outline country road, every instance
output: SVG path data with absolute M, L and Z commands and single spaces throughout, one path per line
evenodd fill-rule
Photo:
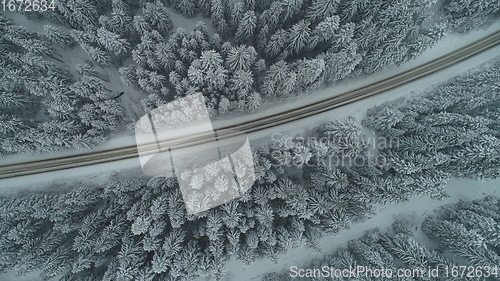
M 433 60 L 429 62 L 410 69 L 388 78 L 351 91 L 345 92 L 330 98 L 308 104 L 286 111 L 271 114 L 241 123 L 235 124 L 213 129 L 220 140 L 230 138 L 242 133 L 248 134 L 276 127 L 299 120 L 312 117 L 328 111 L 371 97 L 376 96 L 433 74 L 492 48 L 498 45 L 500 41 L 500 32 L 497 31 L 479 40 Z M 107 163 L 134 158 L 138 156 L 137 148 L 134 144 L 121 147 L 99 150 L 62 157 L 56 157 L 33 161 L 18 163 L 0 164 L 0 179 L 6 179 L 43 173 Z M 180 138 L 160 140 L 160 146 L 175 149 L 181 149 L 191 147 L 213 141 L 210 134 L 199 134 L 197 135 L 186 135 Z M 151 143 L 141 147 L 141 151 L 157 153 L 158 143 Z

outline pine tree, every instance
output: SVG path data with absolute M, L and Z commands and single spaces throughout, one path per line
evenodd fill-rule
M 254 80 L 252 72 L 248 71 L 236 71 L 233 75 L 233 76 L 230 80 L 230 87 L 233 92 L 237 95 L 244 93 L 251 92 L 249 91 L 253 88 Z
M 236 30 L 238 27 L 242 19 L 245 14 L 245 9 L 243 3 L 239 2 L 234 4 L 232 10 L 230 14 L 230 24 L 233 30 Z
M 20 130 L 21 130 L 23 126 L 23 122 L 17 117 L 15 116 L 11 116 L 3 114 L 1 115 L 0 116 L 0 132 L 2 135 L 6 135 L 11 133 L 15 133 Z
M 133 17 L 133 25 L 136 31 L 141 35 L 143 35 L 148 32 L 151 32 L 153 29 L 143 16 L 137 15 Z
M 194 241 L 190 241 L 185 248 L 181 251 L 180 255 L 176 256 L 173 262 L 171 271 L 170 275 L 175 278 L 182 277 L 193 280 L 197 275 L 198 269 L 200 262 L 200 256 L 199 245 Z
M 289 69 L 288 65 L 283 61 L 279 61 L 271 66 L 266 74 L 263 84 L 262 89 L 263 93 L 268 96 L 286 96 L 295 90 L 296 85 L 297 81 L 297 74 Z
M 289 21 L 295 17 L 300 13 L 303 8 L 304 0 L 290 0 L 288 1 L 282 1 L 281 11 L 282 10 L 281 19 L 284 23 L 285 22 Z
M 136 235 L 144 234 L 144 233 L 148 232 L 151 223 L 151 219 L 148 217 L 137 217 L 132 225 L 132 233 Z
M 324 19 L 316 26 L 312 33 L 315 42 L 313 43 L 317 44 L 321 42 L 323 42 L 329 45 L 330 41 L 334 38 L 337 31 L 340 25 L 339 24 L 340 20 L 339 16 L 332 16 Z
M 212 22 L 213 26 L 215 26 L 216 29 L 218 34 L 220 34 L 223 38 L 229 35 L 229 26 L 226 20 L 226 9 L 229 9 L 229 4 L 227 0 L 211 0 L 211 5 L 210 9 Z
M 128 34 L 132 29 L 132 24 L 133 18 L 131 8 L 129 4 L 122 0 L 112 0 L 112 7 L 111 18 L 108 22 L 108 26 L 107 27 L 110 31 L 118 33 L 122 35 Z
M 93 3 L 82 0 L 76 0 L 74 1 L 67 1 L 66 5 L 71 11 L 76 23 L 85 28 L 89 26 L 96 26 L 98 21 L 98 14 L 97 7 Z
M 157 1 L 153 3 L 146 3 L 143 9 L 143 16 L 146 22 L 149 23 L 152 29 L 156 30 L 163 34 L 167 34 L 167 33 L 172 27 L 172 22 L 170 18 L 167 10 L 161 1 Z
M 268 58 L 274 58 L 281 54 L 283 51 L 287 43 L 289 37 L 289 33 L 287 31 L 283 30 L 278 30 L 273 34 L 267 42 L 266 50 L 266 54 Z
M 282 24 L 279 19 L 283 11 L 281 7 L 281 1 L 276 1 L 271 4 L 269 8 L 264 9 L 262 13 L 259 18 L 259 23 L 263 25 L 268 25 L 269 29 L 273 31 L 282 28 Z
M 164 69 L 168 71 L 169 70 L 173 69 L 175 62 L 176 57 L 174 52 L 170 44 L 163 43 L 159 43 L 156 47 L 156 56 L 158 60 L 161 64 Z
M 175 11 L 176 11 L 189 18 L 193 17 L 198 11 L 197 10 L 196 5 L 194 0 L 185 0 L 187 1 L 179 0 L 172 0 L 170 1 Z
M 298 83 L 303 91 L 310 91 L 314 90 L 322 85 L 324 80 L 324 74 L 326 66 L 325 65 L 325 61 L 322 59 L 313 59 L 309 60 L 305 59 L 300 61 L 296 64 L 297 70 L 298 68 L 297 74 L 300 80 L 299 79 Z
M 202 52 L 201 57 L 192 63 L 188 70 L 188 77 L 190 82 L 196 86 L 201 88 L 206 87 L 209 89 L 217 90 L 221 90 L 226 83 L 227 75 L 227 71 L 224 67 L 222 58 L 220 54 L 213 50 Z
M 244 45 L 239 45 L 241 46 L 231 48 L 231 49 L 228 53 L 226 61 L 227 68 L 231 71 L 248 71 L 256 60 L 257 58 L 257 54 L 254 48 L 250 46 L 249 48 Z
M 306 19 L 311 22 L 315 22 L 322 19 L 333 16 L 336 12 L 337 6 L 339 2 L 339 0 L 313 0 L 312 4 L 309 7 L 307 11 Z
M 303 20 L 293 25 L 289 32 L 289 39 L 287 48 L 291 54 L 297 54 L 305 50 L 308 45 L 310 41 L 311 31 L 309 27 L 309 23 Z
M 240 42 L 252 42 L 253 40 L 253 36 L 254 36 L 257 24 L 257 19 L 254 12 L 252 11 L 247 11 L 243 16 L 239 24 L 235 35 L 236 39 Z
M 356 52 L 356 45 L 352 44 L 354 45 L 350 45 L 349 50 L 343 51 L 336 53 L 330 52 L 326 52 L 319 56 L 319 57 L 324 59 L 325 63 L 325 81 L 327 85 L 334 85 L 335 82 L 343 79 L 350 76 L 362 59 L 362 56 Z
M 107 52 L 99 48 L 89 45 L 85 44 L 81 44 L 82 48 L 86 51 L 90 58 L 92 59 L 103 66 L 107 66 L 111 64 L 111 59 L 112 61 L 111 55 Z
M 211 11 L 211 0 L 197 0 L 197 6 L 201 11 L 204 17 L 210 17 Z
M 44 27 L 44 31 L 48 39 L 53 43 L 57 45 L 62 48 L 71 47 L 73 47 L 75 44 L 74 40 L 71 36 L 57 28 L 51 25 L 45 25 Z
M 101 45 L 109 52 L 116 56 L 120 56 L 124 55 L 128 52 L 130 48 L 130 44 L 127 40 L 120 37 L 120 35 L 106 30 L 100 27 L 97 31 L 98 40 Z
M 458 30 L 460 32 L 466 32 L 483 25 L 494 16 L 498 14 L 500 7 L 496 1 L 489 0 L 479 3 L 469 0 L 453 0 L 448 2 L 442 6 L 443 13 L 449 17 L 449 21 L 454 29 Z
M 3 91 L 0 90 L 0 108 L 4 108 L 6 110 L 21 106 L 27 102 L 27 99 L 23 97 L 20 93 L 11 92 Z
M 246 10 L 255 10 L 256 6 L 256 0 L 243 0 L 243 3 Z
M 168 271 L 171 260 L 162 250 L 158 250 L 160 251 L 155 251 L 152 262 L 152 269 L 154 273 L 159 274 Z

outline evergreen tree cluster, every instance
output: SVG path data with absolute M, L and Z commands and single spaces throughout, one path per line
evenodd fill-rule
M 260 257 L 278 258 L 278 254 L 293 247 L 302 246 L 317 247 L 318 238 L 327 233 L 335 233 L 373 213 L 374 204 L 403 201 L 416 194 L 426 194 L 437 197 L 443 196 L 441 189 L 447 178 L 428 172 L 402 174 L 384 174 L 376 163 L 371 162 L 366 154 L 367 146 L 362 137 L 361 128 L 351 119 L 327 123 L 315 129 L 313 134 L 322 141 L 305 142 L 303 138 L 280 137 L 256 149 L 254 156 L 258 181 L 249 192 L 234 200 L 196 215 L 188 215 L 176 179 L 155 177 L 147 182 L 136 180 L 113 180 L 101 186 L 83 186 L 69 192 L 45 193 L 2 199 L 0 216 L 1 250 L 0 268 L 4 270 L 15 268 L 21 274 L 40 268 L 44 279 L 57 276 L 64 280 L 117 280 L 161 280 L 167 278 L 190 280 L 200 275 L 221 279 L 225 271 L 225 262 L 231 258 L 237 258 L 248 263 Z M 330 166 L 324 160 L 326 155 L 362 159 L 366 165 L 346 165 Z M 222 182 L 215 188 L 224 188 Z
M 461 270 L 452 273 L 452 268 L 462 266 L 490 267 L 489 276 L 486 280 L 495 280 L 498 276 L 498 266 L 500 262 L 498 236 L 500 230 L 499 219 L 500 203 L 496 197 L 487 197 L 481 200 L 473 201 L 464 201 L 437 209 L 436 215 L 427 217 L 422 227 L 428 238 L 437 243 L 437 247 L 416 236 L 416 231 L 406 223 L 397 220 L 388 231 L 382 232 L 377 229 L 370 230 L 361 239 L 349 241 L 347 248 L 338 250 L 334 253 L 312 261 L 299 268 L 310 269 L 320 269 L 325 265 L 339 269 L 349 269 L 350 267 L 363 266 L 374 269 L 390 269 L 395 274 L 400 269 L 406 269 L 416 273 L 419 269 L 427 275 L 414 273 L 414 278 L 399 278 L 395 276 L 387 279 L 379 278 L 360 278 L 364 280 L 449 280 L 453 281 L 464 280 L 485 280 L 474 272 L 469 276 L 462 276 Z M 273 281 L 290 280 L 290 270 L 268 274 L 263 278 L 267 281 Z M 438 277 L 428 277 L 429 268 L 438 269 Z M 357 279 L 340 277 L 333 280 L 352 280 Z M 331 280 L 332 278 L 321 277 L 313 279 L 322 280 Z M 311 280 L 311 278 L 293 278 L 297 280 Z
M 356 172 L 336 170 L 334 175 L 316 175 L 318 182 L 324 180 L 323 184 L 315 186 L 286 175 L 286 171 L 300 171 L 303 166 L 300 161 L 309 154 L 296 144 L 286 147 L 278 140 L 267 148 L 261 147 L 255 155 L 265 163 L 278 160 L 270 159 L 267 150 L 279 151 L 283 154 L 292 152 L 296 160 L 296 165 L 276 169 L 274 178 L 271 171 L 261 175 L 259 182 L 251 191 L 223 205 L 195 215 L 188 215 L 177 182 L 171 178 L 153 178 L 147 183 L 135 180 L 112 181 L 102 186 L 84 186 L 69 192 L 47 193 L 2 199 L 0 220 L 1 248 L 0 268 L 4 270 L 14 268 L 21 274 L 37 269 L 42 269 L 42 279 L 58 276 L 63 280 L 117 280 L 159 280 L 167 278 L 182 280 L 191 280 L 197 276 L 204 275 L 219 279 L 225 274 L 224 263 L 233 256 L 247 263 L 264 256 L 276 259 L 278 254 L 292 247 L 303 245 L 314 246 L 316 241 L 325 231 L 335 232 L 364 217 L 370 212 L 375 201 L 370 199 L 369 193 L 378 193 L 374 189 L 365 193 L 356 186 L 355 180 L 348 180 L 348 175 Z M 327 125 L 330 130 L 353 126 L 352 122 L 338 122 Z M 337 141 L 356 140 L 355 134 L 350 136 L 339 136 Z M 224 188 L 221 183 L 215 188 Z
M 129 53 L 130 46 L 129 42 L 118 34 L 103 28 L 100 28 L 96 30 L 89 30 L 85 31 L 73 30 L 72 35 L 75 41 L 84 49 L 91 59 L 103 66 L 108 66 L 112 63 L 113 59 L 121 58 L 125 58 Z
M 101 0 L 97 1 L 73 0 L 58 0 L 56 12 L 35 12 L 25 15 L 33 18 L 40 17 L 74 28 L 73 37 L 93 60 L 104 66 L 111 64 L 119 66 L 124 82 L 146 92 L 149 96 L 143 103 L 147 109 L 194 92 L 203 92 L 212 114 L 223 113 L 234 110 L 249 111 L 256 109 L 265 100 L 302 94 L 323 86 L 330 86 L 343 79 L 363 73 L 372 73 L 390 65 L 398 65 L 414 58 L 433 45 L 448 32 L 466 31 L 484 26 L 490 19 L 498 17 L 499 1 L 450 0 L 446 1 L 424 0 L 381 1 L 363 0 L 247 0 L 241 1 L 219 0 Z M 211 36 L 202 24 L 188 34 L 182 28 L 172 32 L 173 24 L 169 15 L 169 10 L 191 18 L 199 13 L 208 18 L 216 33 Z M 134 63 L 126 60 L 131 55 Z
M 500 137 L 499 133 L 500 125 L 500 117 L 498 109 L 500 105 L 500 92 L 498 86 L 500 82 L 500 61 L 497 57 L 484 66 L 433 87 L 423 95 L 405 101 L 399 100 L 390 102 L 369 110 L 367 118 L 363 121 L 364 125 L 375 130 L 379 136 L 396 140 L 379 152 L 386 158 L 388 165 L 384 168 L 389 171 L 400 170 L 412 173 L 426 170 L 431 171 L 442 171 L 456 177 L 465 177 L 479 179 L 490 179 L 499 177 L 500 155 Z
M 484 165 L 497 154 L 498 119 L 490 118 L 498 111 L 493 109 L 498 100 L 498 91 L 491 91 L 498 78 L 498 59 L 487 65 L 435 87 L 429 94 L 401 104 L 409 107 L 401 112 L 394 104 L 381 106 L 370 110 L 365 123 L 375 128 L 379 134 L 399 138 L 398 146 L 377 147 L 374 152 L 388 161 L 377 162 L 365 130 L 351 118 L 327 122 L 300 136 L 273 136 L 269 143 L 254 147 L 253 154 L 256 182 L 250 191 L 229 202 L 195 215 L 188 215 L 177 181 L 173 178 L 153 178 L 148 181 L 112 179 L 100 186 L 83 186 L 68 192 L 41 193 L 0 199 L 0 270 L 15 268 L 22 274 L 41 268 L 43 279 L 62 275 L 61 280 L 117 280 L 161 280 L 167 278 L 189 280 L 201 275 L 221 279 L 225 271 L 225 262 L 233 257 L 248 263 L 260 257 L 278 258 L 278 254 L 296 246 L 317 247 L 318 238 L 327 233 L 335 233 L 372 214 L 376 204 L 405 201 L 418 194 L 438 199 L 446 196 L 442 189 L 450 176 L 498 178 L 498 164 Z M 424 224 L 424 230 L 449 247 L 457 241 L 445 239 L 444 233 L 456 227 L 464 230 L 455 234 L 466 242 L 455 246 L 461 249 L 466 245 L 498 245 L 497 229 L 476 207 L 476 221 L 486 223 L 479 232 L 471 232 L 465 220 L 463 227 L 430 219 Z M 359 243 L 362 248 L 357 255 L 379 251 L 385 247 L 417 247 L 414 242 L 393 238 L 380 245 L 373 243 Z M 468 130 L 471 122 L 479 132 L 466 140 L 477 138 L 473 145 L 465 142 L 462 134 L 458 140 L 449 131 Z M 459 127 L 440 117 L 449 117 L 453 108 L 460 108 Z M 423 129 L 433 142 L 425 143 L 427 154 L 418 155 L 420 142 L 428 140 L 419 134 Z M 468 248 L 463 256 L 492 258 L 490 252 L 473 252 Z M 412 143 L 413 152 L 399 152 L 406 142 Z M 371 261 L 382 254 L 375 252 L 362 257 Z M 446 128 L 434 128 L 417 122 L 433 122 L 434 126 L 441 124 Z M 485 153 L 471 145 L 493 147 Z M 228 182 L 216 183 L 214 188 L 224 190 Z M 433 254 L 426 255 L 430 264 L 438 260 Z M 420 108 L 422 115 L 417 115 L 409 108 Z M 210 70 L 213 65 L 204 66 L 200 63 L 200 70 Z M 92 73 L 92 69 L 81 67 L 81 73 Z M 394 249 L 394 255 L 403 255 Z M 438 91 L 444 99 L 437 98 Z M 406 114 L 414 119 L 405 118 Z
M 427 218 L 424 222 L 422 226 L 423 231 L 442 248 L 467 261 L 468 264 L 475 266 L 489 266 L 493 268 L 500 264 L 500 201 L 494 197 L 489 197 L 480 201 L 462 201 L 457 204 L 449 205 L 438 210 L 435 215 Z
M 106 96 L 104 85 L 90 65 L 80 66 L 81 75 L 75 78 L 65 67 L 60 66 L 61 58 L 58 52 L 58 46 L 69 47 L 74 45 L 72 37 L 53 26 L 45 26 L 44 33 L 32 32 L 23 27 L 15 25 L 11 21 L 0 14 L 0 156 L 12 153 L 55 151 L 70 148 L 89 148 L 105 140 L 107 133 L 116 129 L 121 115 L 121 106 Z
M 491 0 L 480 1 L 466 0 L 445 0 L 443 7 L 443 13 L 446 19 L 454 30 L 461 32 L 467 32 L 482 26 L 495 19 L 500 15 L 500 6 L 497 1 Z
M 225 261 L 233 257 L 249 262 L 264 256 L 276 259 L 279 253 L 300 245 L 316 246 L 317 239 L 326 233 L 334 233 L 371 214 L 376 204 L 408 200 L 411 196 L 424 195 L 439 199 L 447 195 L 441 189 L 450 176 L 491 179 L 499 177 L 499 64 L 497 59 L 488 68 L 461 76 L 435 88 L 426 95 L 404 102 L 393 102 L 370 110 L 363 124 L 382 137 L 397 141 L 375 151 L 385 162 L 374 161 L 364 129 L 351 119 L 328 122 L 302 136 L 273 138 L 268 144 L 256 147 L 254 155 L 257 180 L 251 191 L 232 201 L 196 215 L 187 215 L 177 182 L 170 178 L 154 178 L 146 182 L 135 180 L 113 180 L 100 186 L 84 186 L 68 192 L 39 193 L 0 200 L 0 272 L 14 267 L 22 274 L 41 268 L 41 278 L 59 277 L 63 280 L 190 280 L 201 275 L 223 278 Z M 375 71 L 385 63 L 398 63 L 417 54 L 421 46 L 440 37 L 443 29 L 424 13 L 425 9 L 414 1 L 396 4 L 377 1 L 243 1 L 237 4 L 230 1 L 96 1 L 58 1 L 58 13 L 44 16 L 74 29 L 70 36 L 55 26 L 45 26 L 45 34 L 32 33 L 0 16 L 0 108 L 1 153 L 54 150 L 69 147 L 86 147 L 102 141 L 106 132 L 117 127 L 121 107 L 107 96 L 99 74 L 88 64 L 78 66 L 78 80 L 52 61 L 59 59 L 55 48 L 80 44 L 93 60 L 103 65 L 124 63 L 127 54 L 131 54 L 133 62 L 120 68 L 123 81 L 151 94 L 144 106 L 153 107 L 177 97 L 201 91 L 206 96 L 213 113 L 258 107 L 262 97 L 280 97 L 313 89 L 357 73 Z M 373 231 L 363 241 L 353 242 L 344 259 L 377 265 L 399 259 L 417 266 L 436 263 L 448 264 L 452 262 L 416 243 L 400 226 L 390 236 Z M 498 242 L 492 232 L 491 220 L 476 212 L 483 225 L 477 233 L 464 221 L 459 226 L 432 219 L 425 221 L 424 230 L 447 248 L 454 242 L 443 235 L 448 229 L 458 229 L 456 240 L 469 247 L 484 246 L 486 251 L 468 248 L 460 255 L 471 260 L 494 257 L 489 249 Z M 218 33 L 211 36 L 202 24 L 189 34 L 180 29 L 170 34 L 172 24 L 166 11 L 168 5 L 187 16 L 194 16 L 193 6 L 211 19 Z M 402 56 L 388 55 L 403 47 Z M 215 188 L 224 189 L 224 181 Z M 402 247 L 409 247 L 410 257 Z

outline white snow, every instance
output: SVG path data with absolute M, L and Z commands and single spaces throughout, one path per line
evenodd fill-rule
M 272 133 L 299 134 L 326 121 L 346 118 L 350 116 L 354 117 L 360 122 L 365 115 L 366 109 L 400 97 L 404 97 L 413 92 L 421 92 L 429 86 L 452 78 L 457 75 L 481 64 L 496 56 L 500 53 L 500 45 L 489 50 L 427 77 L 410 83 L 381 95 L 368 98 L 336 109 L 336 110 L 318 115 L 313 118 L 307 118 L 274 128 L 253 133 L 248 136 L 252 145 L 268 141 Z M 3 180 L 0 185 L 0 190 L 11 192 L 16 189 L 32 188 L 33 183 L 42 184 L 53 179 L 68 180 L 74 177 L 91 177 L 95 175 L 126 169 L 135 170 L 140 168 L 138 159 L 134 158 L 107 164 L 103 164 L 40 175 Z M 330 88 L 317 91 L 307 98 L 308 103 L 363 86 L 393 75 L 399 71 L 415 65 L 410 65 L 377 73 L 366 78 L 357 80 L 351 83 L 346 83 Z M 304 98 L 280 106 L 276 106 L 270 110 L 227 120 L 217 120 L 212 123 L 215 129 L 232 124 L 249 120 L 296 107 L 304 104 Z M 135 145 L 135 137 L 125 134 L 114 138 L 94 149 L 94 151 L 131 145 Z M 45 159 L 47 155 L 28 155 L 18 154 L 4 157 L 0 160 L 0 164 L 5 165 L 12 163 Z M 456 36 L 453 49 L 471 42 L 492 32 L 491 28 L 478 34 Z M 50 157 L 59 157 L 84 153 L 81 151 L 70 150 L 62 152 L 52 153 Z M 442 48 L 439 52 L 445 53 L 451 50 Z M 469 38 L 466 41 L 463 37 Z M 438 52 L 436 49 L 431 52 Z M 423 62 L 414 62 L 418 64 Z
M 411 216 L 419 221 L 437 207 L 463 199 L 477 199 L 487 195 L 499 195 L 500 180 L 485 182 L 456 179 L 447 184 L 446 191 L 451 195 L 447 200 L 436 201 L 426 197 L 416 197 L 405 203 L 382 206 L 373 217 L 363 222 L 353 224 L 350 229 L 342 231 L 335 236 L 325 236 L 320 241 L 321 254 L 309 248 L 295 248 L 281 255 L 277 264 L 267 259 L 262 259 L 247 266 L 236 260 L 231 260 L 226 266 L 228 273 L 225 280 L 260 280 L 265 273 L 286 270 L 289 266 L 305 264 L 313 258 L 332 253 L 337 249 L 346 245 L 347 241 L 361 237 L 365 231 L 375 227 L 384 228 L 389 227 L 395 219 L 401 216 Z M 475 31 L 466 35 L 454 34 L 446 37 L 439 43 L 418 58 L 399 67 L 392 67 L 377 73 L 341 83 L 336 86 L 319 90 L 301 97 L 273 102 L 265 105 L 255 114 L 245 115 L 237 113 L 225 116 L 214 122 L 214 127 L 217 128 L 283 111 L 307 103 L 324 99 L 386 78 L 459 48 L 499 29 L 500 21 L 496 22 L 486 30 Z M 250 136 L 251 141 L 256 142 L 268 137 L 272 133 L 277 132 L 296 133 L 315 126 L 324 121 L 353 116 L 359 121 L 364 116 L 366 109 L 398 97 L 406 96 L 413 91 L 420 91 L 433 84 L 449 79 L 458 74 L 479 65 L 500 53 L 500 47 L 496 47 L 426 78 L 411 83 L 380 96 L 369 98 L 324 114 L 273 129 L 259 132 Z M 79 184 L 104 183 L 114 171 L 119 171 L 122 176 L 142 176 L 137 158 L 117 162 L 32 176 L 4 180 L 0 181 L 0 194 L 4 195 L 27 191 L 39 190 L 51 187 L 70 188 Z M 127 109 L 127 117 L 138 117 L 142 114 L 139 102 L 145 95 L 122 84 L 116 68 L 100 68 L 112 79 L 106 85 L 115 94 L 124 91 L 128 94 L 119 99 Z M 124 133 L 119 134 L 108 142 L 99 146 L 96 150 L 120 146 L 135 145 L 135 138 Z M 66 64 L 72 67 L 88 59 L 87 55 L 77 46 L 74 50 L 61 53 L 67 59 Z M 201 18 L 200 14 L 192 19 L 186 19 L 171 11 L 171 17 L 175 26 L 181 26 L 189 32 Z M 12 155 L 1 159 L 0 164 L 4 164 L 41 159 L 46 155 Z M 42 31 L 42 24 L 26 20 L 24 16 L 15 16 L 15 23 L 36 31 Z M 51 154 L 52 157 L 70 155 L 81 152 L 68 151 Z M 13 275 L 0 275 L 0 279 L 5 278 L 14 278 Z M 37 280 L 30 275 L 21 280 Z
M 218 117 L 213 123 L 214 129 L 241 122 L 247 121 L 294 108 L 298 106 L 332 97 L 344 92 L 365 86 L 421 64 L 466 45 L 498 30 L 500 26 L 500 20 L 496 20 L 489 28 L 475 31 L 467 34 L 450 34 L 432 48 L 425 52 L 418 58 L 399 67 L 390 67 L 382 71 L 369 75 L 359 76 L 351 80 L 344 81 L 335 86 L 318 90 L 298 97 L 275 101 L 265 104 L 252 114 L 237 112 Z M 263 138 L 268 138 L 271 133 L 278 132 L 292 132 L 299 128 L 307 128 L 318 124 L 323 121 L 351 116 L 361 119 L 366 109 L 389 100 L 406 95 L 412 91 L 419 91 L 437 82 L 443 81 L 480 64 L 500 53 L 500 47 L 497 46 L 481 54 L 431 76 L 411 83 L 380 96 L 370 98 L 315 117 L 295 122 L 291 125 L 284 125 L 274 129 L 261 131 L 252 135 L 249 140 L 256 142 Z M 110 83 L 105 82 L 105 86 L 113 91 L 109 96 L 114 96 L 123 91 L 127 93 L 117 100 L 125 107 L 125 122 L 128 123 L 137 119 L 144 114 L 140 101 L 147 96 L 145 93 L 127 86 L 122 83 L 116 67 L 103 68 L 96 66 L 99 71 L 110 78 Z M 128 128 L 122 128 L 122 131 L 115 132 L 111 139 L 93 149 L 95 151 L 111 147 L 135 145 L 135 139 Z M 169 9 L 171 18 L 175 26 L 181 26 L 188 31 L 192 30 L 199 21 L 208 21 L 199 15 L 189 19 L 185 18 Z M 0 161 L 0 165 L 43 159 L 47 158 L 47 155 L 30 155 L 16 154 L 2 157 Z M 28 20 L 23 15 L 17 14 L 12 16 L 16 24 L 22 25 L 33 31 L 43 31 L 43 25 L 49 22 L 36 22 Z M 63 50 L 65 56 L 71 59 L 70 67 L 89 59 L 85 53 L 79 46 L 71 50 Z M 83 151 L 71 150 L 51 153 L 49 157 L 58 157 L 79 154 Z M 206 23 L 210 33 L 214 32 L 211 23 Z
M 420 94 L 430 86 L 450 79 L 466 71 L 478 66 L 496 56 L 500 53 L 500 45 L 487 51 L 448 68 L 445 70 L 437 72 L 430 76 L 423 78 L 377 96 L 373 96 L 339 108 L 334 110 L 317 115 L 313 118 L 307 118 L 283 125 L 276 128 L 268 129 L 257 132 L 250 135 L 250 140 L 254 142 L 267 138 L 274 133 L 291 134 L 289 135 L 301 134 L 306 130 L 317 126 L 323 122 L 338 119 L 343 119 L 349 117 L 354 117 L 359 123 L 366 115 L 366 110 L 375 106 L 380 105 L 388 101 L 403 97 L 407 97 L 411 94 Z M 371 83 L 357 81 L 357 86 L 347 85 L 343 85 L 327 89 L 321 91 L 322 97 L 317 100 L 321 100 L 327 95 L 333 96 L 339 93 Z M 282 106 L 278 109 L 276 108 L 269 112 L 254 114 L 261 117 L 274 112 L 278 112 L 284 110 L 283 108 L 293 108 L 302 104 L 303 102 L 294 102 Z M 214 128 L 219 128 L 232 123 L 240 121 L 240 118 L 235 118 L 230 121 L 218 121 L 214 122 Z M 307 102 L 316 101 L 312 96 Z M 366 79 L 372 81 L 371 77 Z
M 41 270 L 37 271 L 34 271 L 22 276 L 17 276 L 17 272 L 14 270 L 9 270 L 8 272 L 1 274 L 0 275 L 0 280 L 11 281 L 13 280 L 18 281 L 39 281 L 40 279 Z
M 172 20 L 174 27 L 174 31 L 178 27 L 182 28 L 188 33 L 194 30 L 197 25 L 201 22 L 206 24 L 206 28 L 209 35 L 212 35 L 216 33 L 215 29 L 212 25 L 209 19 L 203 17 L 201 13 L 196 14 L 193 18 L 187 18 L 182 15 L 177 13 L 173 11 L 171 7 L 165 7 L 169 12 L 170 19 Z
M 220 128 L 236 123 L 255 119 L 281 112 L 336 96 L 341 93 L 347 92 L 385 79 L 425 63 L 469 44 L 500 29 L 500 19 L 487 29 L 475 31 L 468 34 L 452 34 L 446 37 L 435 46 L 424 53 L 416 59 L 408 62 L 399 67 L 394 66 L 370 75 L 363 75 L 344 81 L 333 87 L 325 88 L 294 98 L 269 103 L 260 107 L 258 112 L 250 115 L 235 112 L 219 118 L 214 122 L 214 128 Z M 316 117 L 294 122 L 290 129 L 305 128 L 318 124 L 322 121 L 350 116 L 355 117 L 359 120 L 363 117 L 365 110 L 393 99 L 406 96 L 413 91 L 420 91 L 433 84 L 445 81 L 459 74 L 479 65 L 500 54 L 500 47 L 496 46 L 482 53 L 443 70 L 437 72 L 430 76 L 415 81 L 379 96 L 372 97 L 321 115 Z M 263 132 L 258 133 L 263 136 L 273 132 Z M 286 126 L 280 126 L 280 131 Z
M 473 200 L 482 198 L 487 195 L 500 196 L 500 180 L 481 182 L 472 180 L 454 179 L 448 183 L 445 189 L 451 197 L 441 201 L 434 200 L 428 197 L 415 197 L 406 202 L 399 204 L 391 204 L 379 207 L 375 215 L 365 221 L 352 224 L 350 228 L 339 232 L 337 235 L 328 235 L 320 239 L 319 243 L 320 253 L 310 248 L 294 248 L 280 255 L 277 263 L 267 258 L 256 261 L 248 266 L 237 260 L 230 260 L 226 265 L 227 273 L 224 280 L 237 280 L 241 281 L 252 280 L 261 280 L 265 274 L 278 271 L 287 270 L 293 265 L 305 267 L 311 260 L 321 257 L 326 254 L 331 254 L 340 248 L 346 247 L 348 241 L 361 238 L 367 230 L 375 228 L 385 229 L 389 227 L 396 219 L 411 216 L 415 225 L 419 225 L 425 217 L 431 214 L 434 209 L 447 204 L 456 203 L 460 200 Z M 198 280 L 208 280 L 205 278 L 198 278 Z
M 305 93 L 297 97 L 293 97 L 267 102 L 257 109 L 256 113 L 250 115 L 240 112 L 236 112 L 221 116 L 217 118 L 220 123 L 225 125 L 230 124 L 236 120 L 248 120 L 293 108 L 304 104 L 322 100 L 326 98 L 335 96 L 341 93 L 356 89 L 387 78 L 425 63 L 458 49 L 500 30 L 500 19 L 485 29 L 476 30 L 466 34 L 452 33 L 445 37 L 434 46 L 427 50 L 414 60 L 407 62 L 400 66 L 389 66 L 385 69 L 372 74 L 365 74 L 349 79 L 339 81 L 337 85 L 331 87 L 319 89 L 310 93 Z M 454 72 L 455 75 L 463 71 Z M 497 46 L 496 54 L 499 54 Z

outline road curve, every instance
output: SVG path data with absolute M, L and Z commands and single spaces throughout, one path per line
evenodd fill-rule
M 345 92 L 334 97 L 309 104 L 287 111 L 269 115 L 242 123 L 214 129 L 218 139 L 226 139 L 242 133 L 250 133 L 275 127 L 298 120 L 314 116 L 357 101 L 381 94 L 414 81 L 428 76 L 496 46 L 500 43 L 500 31 L 497 31 L 475 42 L 426 63 L 385 79 L 351 91 Z M 41 160 L 4 165 L 0 165 L 0 180 L 4 179 L 37 174 L 117 161 L 138 157 L 137 147 L 134 145 L 110 149 L 94 151 L 63 157 L 55 157 Z M 212 141 L 211 135 L 204 134 L 188 135 L 181 138 L 161 140 L 161 146 L 177 149 L 190 147 Z M 157 154 L 157 143 L 141 146 L 141 151 L 150 151 Z

